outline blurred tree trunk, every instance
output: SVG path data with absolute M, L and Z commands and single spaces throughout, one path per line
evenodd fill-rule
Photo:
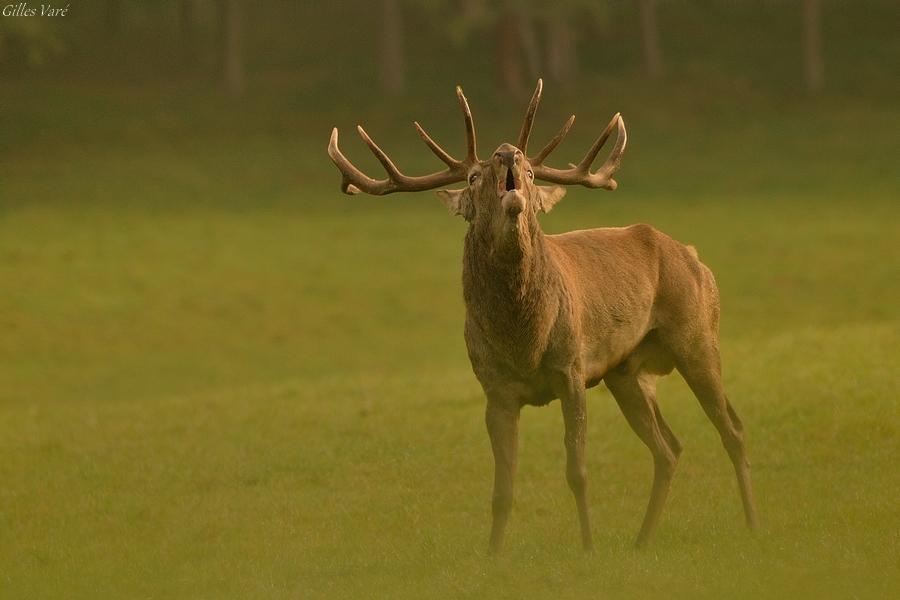
M 243 55 L 243 36 L 241 4 L 240 0 L 220 0 L 220 48 L 222 85 L 227 94 L 233 97 L 240 96 L 244 91 L 245 85 Z
M 403 31 L 402 12 L 399 0 L 381 0 L 380 13 L 379 44 L 379 76 L 381 87 L 384 91 L 392 95 L 400 95 L 405 89 L 405 65 L 403 47 Z
M 188 68 L 193 68 L 197 64 L 196 21 L 196 9 L 195 0 L 181 0 L 179 16 L 182 50 L 182 55 L 183 65 Z
M 104 33 L 108 39 L 113 39 L 118 38 L 121 31 L 122 17 L 122 4 L 121 0 L 107 0 L 106 3 L 104 19 Z
M 808 89 L 813 92 L 817 92 L 821 90 L 824 84 L 824 63 L 822 51 L 822 17 L 820 0 L 804 0 L 803 7 L 804 67 L 806 84 Z
M 554 11 L 549 18 L 548 27 L 547 65 L 550 78 L 556 82 L 566 84 L 572 81 L 577 73 L 577 56 L 575 44 L 575 36 L 570 19 L 571 15 L 561 11 Z
M 662 73 L 662 59 L 660 45 L 659 33 L 656 16 L 656 0 L 638 0 L 638 5 L 640 17 L 642 50 L 643 54 L 645 72 L 650 79 L 657 79 Z
M 495 23 L 496 32 L 495 36 L 498 46 L 497 56 L 498 74 L 501 85 L 502 91 L 512 94 L 517 95 L 522 91 L 523 81 L 522 65 L 520 48 L 518 27 L 512 26 L 516 22 L 512 21 L 515 9 L 511 2 L 506 2 L 497 17 Z
M 517 25 L 519 37 L 521 44 L 529 77 L 534 80 L 542 76 L 541 54 L 535 27 L 535 21 L 534 16 L 527 6 L 522 6 L 517 12 Z

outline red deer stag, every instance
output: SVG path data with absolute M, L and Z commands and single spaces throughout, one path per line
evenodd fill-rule
M 651 494 L 636 544 L 645 545 L 656 528 L 682 446 L 661 415 L 655 396 L 656 379 L 678 368 L 717 430 L 735 469 L 747 524 L 753 529 L 756 517 L 742 424 L 723 390 L 718 339 L 719 299 L 713 275 L 693 250 L 647 225 L 574 231 L 558 235 L 544 235 L 537 219 L 538 212 L 548 212 L 565 194 L 564 187 L 536 185 L 535 180 L 611 190 L 627 142 L 623 118 L 617 113 L 581 161 L 567 169 L 548 167 L 544 161 L 570 130 L 574 115 L 538 154 L 528 155 L 528 141 L 543 86 L 539 80 L 515 146 L 505 142 L 485 161 L 477 157 L 473 117 L 460 87 L 456 91 L 466 124 L 467 154 L 461 161 L 450 156 L 415 122 L 420 137 L 447 168 L 427 176 L 405 176 L 360 126 L 357 131 L 387 171 L 388 178 L 376 181 L 358 170 L 339 150 L 337 128 L 332 131 L 327 153 L 343 175 L 342 190 L 346 193 L 384 194 L 426 190 L 465 181 L 465 189 L 437 192 L 451 213 L 460 215 L 469 223 L 464 245 L 463 288 L 466 309 L 465 339 L 472 368 L 487 397 L 486 422 L 495 461 L 490 551 L 500 550 L 512 503 L 520 409 L 525 405 L 544 405 L 559 397 L 565 424 L 566 476 L 576 502 L 584 548 L 593 547 L 586 495 L 585 439 L 586 421 L 585 390 L 604 380 L 632 429 L 649 449 L 655 462 Z M 614 129 L 618 138 L 607 161 L 594 173 L 589 169 Z

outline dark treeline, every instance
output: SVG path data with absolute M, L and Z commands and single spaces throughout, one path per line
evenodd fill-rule
M 0 70 L 8 76 L 67 69 L 96 73 L 183 75 L 202 78 L 234 97 L 247 93 L 256 74 L 270 67 L 298 73 L 327 66 L 375 85 L 391 96 L 406 94 L 418 74 L 430 68 L 474 69 L 491 77 L 500 91 L 522 93 L 538 75 L 567 86 L 605 61 L 623 63 L 649 81 L 670 76 L 684 48 L 707 35 L 727 40 L 729 34 L 715 31 L 718 26 L 757 28 L 759 44 L 773 44 L 772 31 L 781 31 L 782 62 L 791 65 L 795 86 L 816 92 L 827 86 L 826 26 L 832 12 L 846 10 L 846 3 L 824 0 L 746 0 L 691 2 L 672 0 L 562 0 L 550 3 L 537 0 L 350 0 L 331 4 L 270 0 L 101 0 L 74 5 L 63 19 L 4 17 L 0 21 Z M 879 10 L 890 11 L 890 2 L 866 2 Z M 751 43 L 743 51 L 757 51 Z M 681 22 L 693 25 L 686 32 Z

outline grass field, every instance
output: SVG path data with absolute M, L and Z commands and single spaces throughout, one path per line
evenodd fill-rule
M 719 279 L 723 306 L 722 341 L 727 389 L 747 428 L 762 527 L 754 536 L 744 531 L 733 473 L 713 429 L 677 374 L 661 383 L 661 408 L 686 447 L 657 539 L 645 552 L 631 549 L 649 491 L 652 461 L 603 388 L 589 392 L 589 490 L 597 552 L 587 557 L 578 550 L 575 506 L 566 485 L 559 404 L 523 412 L 517 497 L 505 555 L 485 557 L 492 461 L 483 423 L 483 398 L 465 357 L 460 277 L 463 222 L 449 218 L 432 193 L 382 198 L 343 198 L 324 149 L 331 124 L 341 125 L 348 154 L 367 168 L 375 164 L 349 134 L 357 117 L 412 171 L 432 168 L 407 121 L 418 116 L 455 149 L 461 138 L 450 87 L 402 113 L 360 97 L 308 117 L 296 110 L 297 97 L 235 108 L 189 90 L 94 88 L 59 82 L 4 87 L 0 205 L 0 597 L 252 597 L 554 597 L 890 597 L 900 591 L 900 399 L 898 147 L 900 112 L 890 103 L 839 92 L 816 100 L 725 88 L 708 97 L 674 86 L 663 103 L 637 83 L 578 95 L 548 94 L 536 136 L 549 134 L 573 108 L 581 120 L 559 156 L 574 158 L 614 110 L 622 110 L 629 123 L 629 147 L 616 194 L 576 190 L 543 222 L 547 232 L 645 221 L 698 248 Z M 484 149 L 515 133 L 520 113 L 478 93 L 470 94 Z

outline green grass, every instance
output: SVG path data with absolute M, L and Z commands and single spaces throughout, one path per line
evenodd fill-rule
M 423 99 L 414 114 L 352 98 L 350 108 L 297 112 L 291 100 L 254 100 L 239 109 L 199 95 L 185 99 L 163 90 L 12 84 L 4 90 L 3 174 L 0 189 L 0 597 L 755 597 L 888 597 L 899 589 L 900 437 L 898 217 L 896 163 L 900 113 L 885 100 L 835 94 L 817 100 L 718 90 L 708 98 L 674 84 L 661 105 L 657 92 L 632 83 L 609 92 L 548 96 L 537 135 L 549 134 L 572 108 L 580 121 L 559 156 L 575 156 L 616 108 L 629 118 L 629 149 L 616 194 L 576 190 L 543 222 L 548 232 L 645 221 L 694 246 L 717 274 L 723 301 L 722 341 L 727 389 L 748 430 L 762 529 L 752 537 L 744 530 L 732 469 L 712 427 L 677 374 L 663 381 L 659 394 L 663 411 L 686 447 L 657 539 L 646 552 L 631 549 L 649 491 L 652 461 L 603 388 L 589 392 L 589 491 L 597 553 L 585 557 L 578 549 L 574 504 L 566 486 L 559 405 L 523 412 L 517 498 L 505 556 L 485 557 L 492 462 L 483 423 L 483 399 L 465 356 L 459 269 L 464 224 L 448 217 L 432 194 L 379 198 L 338 196 L 338 177 L 323 153 L 330 125 L 342 126 L 347 152 L 368 168 L 375 164 L 348 132 L 357 117 L 411 172 L 433 167 L 406 121 L 418 115 L 455 149 L 461 136 L 450 90 L 435 92 L 432 110 Z M 518 116 L 478 93 L 470 95 L 485 149 L 514 133 Z

